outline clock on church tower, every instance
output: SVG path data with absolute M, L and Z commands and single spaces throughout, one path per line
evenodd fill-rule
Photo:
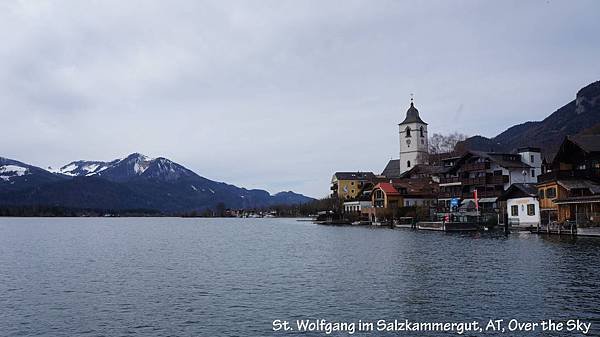
M 428 141 L 427 124 L 419 117 L 419 111 L 415 107 L 412 97 L 410 106 L 406 113 L 405 119 L 399 124 L 400 146 L 400 172 L 401 174 L 411 169 L 416 165 L 427 163 L 428 151 Z

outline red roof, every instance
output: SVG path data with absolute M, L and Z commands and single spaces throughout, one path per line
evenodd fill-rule
M 378 188 L 382 190 L 386 195 L 397 195 L 401 194 L 396 190 L 396 188 L 390 183 L 383 182 L 378 184 L 374 187 L 374 189 Z

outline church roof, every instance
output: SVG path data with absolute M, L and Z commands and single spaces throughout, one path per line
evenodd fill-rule
M 400 163 L 399 159 L 392 159 L 394 160 L 390 160 L 381 174 L 381 175 L 386 177 L 387 178 L 396 178 L 400 177 Z
M 421 123 L 427 125 L 424 121 L 420 119 L 419 115 L 419 111 L 414 107 L 414 104 L 411 100 L 411 104 L 408 110 L 407 109 L 406 117 L 403 122 L 400 123 L 400 125 L 404 124 L 413 123 L 418 122 L 416 123 Z

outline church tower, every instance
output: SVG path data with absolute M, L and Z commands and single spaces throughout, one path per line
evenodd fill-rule
M 415 165 L 428 163 L 428 141 L 427 124 L 419 116 L 419 112 L 414 106 L 412 97 L 410 107 L 406 113 L 406 118 L 399 124 L 400 152 L 400 172 L 401 174 L 413 168 Z

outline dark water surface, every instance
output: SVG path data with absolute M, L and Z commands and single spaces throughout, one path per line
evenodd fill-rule
M 546 237 L 533 235 L 453 234 L 360 227 L 330 227 L 284 219 L 75 218 L 62 219 L 34 218 L 30 219 L 0 218 L 0 336 L 262 336 L 277 335 L 271 329 L 272 320 L 320 319 L 351 322 L 402 319 L 421 321 L 463 321 L 513 318 L 525 321 L 581 319 L 593 323 L 590 335 L 600 335 L 600 239 Z M 453 333 L 374 333 L 368 335 L 416 336 L 420 335 L 457 336 Z M 536 333 L 528 335 L 561 336 L 583 336 L 577 332 L 547 334 Z M 504 336 L 521 336 L 527 333 L 505 333 Z M 327 334 L 305 333 L 297 335 L 310 336 Z

